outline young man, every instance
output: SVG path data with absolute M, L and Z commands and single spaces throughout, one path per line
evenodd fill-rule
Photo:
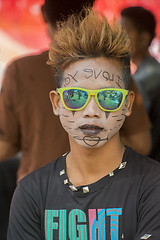
M 160 235 L 160 164 L 140 155 L 122 144 L 120 140 L 119 131 L 123 124 L 126 116 L 130 116 L 135 93 L 128 90 L 130 74 L 129 42 L 124 33 L 116 23 L 111 27 L 105 18 L 101 17 L 93 11 L 86 10 L 85 15 L 74 17 L 70 17 L 68 21 L 61 24 L 59 29 L 51 46 L 50 57 L 50 64 L 53 68 L 57 83 L 57 91 L 53 90 L 50 94 L 54 113 L 59 116 L 63 127 L 68 133 L 71 151 L 42 168 L 28 175 L 19 182 L 12 201 L 8 234 L 8 240 L 16 240 L 23 239 L 27 240 L 38 239 L 56 240 L 79 239 L 105 239 L 118 240 L 123 239 L 130 240 L 151 239 L 158 240 Z
M 59 120 L 52 112 L 51 104 L 48 95 L 51 90 L 56 88 L 55 80 L 50 67 L 46 63 L 48 59 L 48 51 L 17 59 L 11 63 L 7 67 L 0 95 L 0 170 L 4 171 L 2 182 L 2 187 L 0 196 L 0 200 L 6 204 L 1 204 L 0 232 L 1 240 L 6 240 L 6 227 L 8 223 L 4 221 L 9 214 L 9 205 L 14 187 L 16 183 L 10 185 L 8 179 L 14 178 L 17 173 L 17 181 L 29 173 L 39 168 L 60 156 L 70 149 L 67 135 L 61 125 Z M 131 146 L 138 151 L 144 154 L 149 152 L 151 144 L 150 131 L 151 125 L 143 105 L 139 100 L 140 95 L 136 87 L 135 91 L 137 98 L 135 102 L 132 116 L 126 121 L 121 132 L 121 137 L 125 143 Z M 54 34 L 56 27 L 56 22 L 61 20 L 74 12 L 80 12 L 84 4 L 88 4 L 93 5 L 94 0 L 45 0 L 42 8 L 42 13 L 50 39 L 54 38 Z M 13 157 L 19 150 L 22 154 L 19 166 Z M 13 161 L 2 162 L 10 157 Z M 135 88 L 133 80 L 131 83 L 131 89 Z M 13 172 L 13 163 L 15 166 Z

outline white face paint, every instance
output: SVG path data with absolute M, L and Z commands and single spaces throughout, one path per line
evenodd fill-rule
M 99 147 L 103 145 L 119 131 L 124 122 L 126 114 L 126 99 L 122 106 L 118 111 L 114 112 L 106 112 L 100 109 L 95 101 L 93 96 L 90 101 L 86 107 L 82 110 L 73 112 L 65 108 L 60 99 L 59 106 L 59 110 L 60 120 L 64 128 L 70 136 L 72 138 L 79 144 L 82 146 L 90 148 L 95 148 Z M 125 87 L 124 83 L 122 79 L 121 65 L 118 61 L 111 59 L 102 58 L 94 58 L 83 60 L 78 61 L 72 64 L 67 68 L 65 69 L 63 77 L 64 77 L 64 81 L 61 87 L 79 87 L 92 90 L 104 88 L 120 88 L 124 89 Z

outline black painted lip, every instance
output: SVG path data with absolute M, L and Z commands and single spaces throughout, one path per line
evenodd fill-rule
M 85 124 L 79 127 L 82 132 L 86 135 L 91 136 L 92 135 L 96 135 L 100 133 L 103 129 L 103 128 L 96 125 Z
M 80 129 L 85 129 L 98 130 L 103 130 L 103 128 L 99 126 L 95 125 L 85 124 L 81 126 L 80 125 Z

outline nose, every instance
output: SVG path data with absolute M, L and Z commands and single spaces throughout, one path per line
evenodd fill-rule
M 100 109 L 95 100 L 93 96 L 92 96 L 89 102 L 85 108 L 84 109 L 83 113 L 83 117 L 87 117 L 94 118 L 92 117 L 100 118 L 102 110 Z

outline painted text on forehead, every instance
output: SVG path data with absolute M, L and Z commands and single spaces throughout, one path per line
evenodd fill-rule
M 103 87 L 107 87 L 108 85 L 119 88 L 124 88 L 124 83 L 122 79 L 122 75 L 120 69 L 118 69 L 113 65 L 115 64 L 111 65 L 111 64 L 108 66 L 102 62 L 102 61 L 98 63 L 94 62 L 91 64 L 85 64 L 87 61 L 86 62 L 81 61 L 71 65 L 71 67 L 67 68 L 64 73 L 64 76 L 63 87 L 68 87 L 72 85 L 76 87 L 79 82 L 84 82 L 88 82 L 84 80 L 96 81 L 96 79 L 98 84 L 100 80 L 102 84 L 103 82 Z M 81 62 L 85 63 L 83 65 Z M 105 59 L 104 62 L 106 61 Z M 104 84 L 107 83 L 106 85 Z

